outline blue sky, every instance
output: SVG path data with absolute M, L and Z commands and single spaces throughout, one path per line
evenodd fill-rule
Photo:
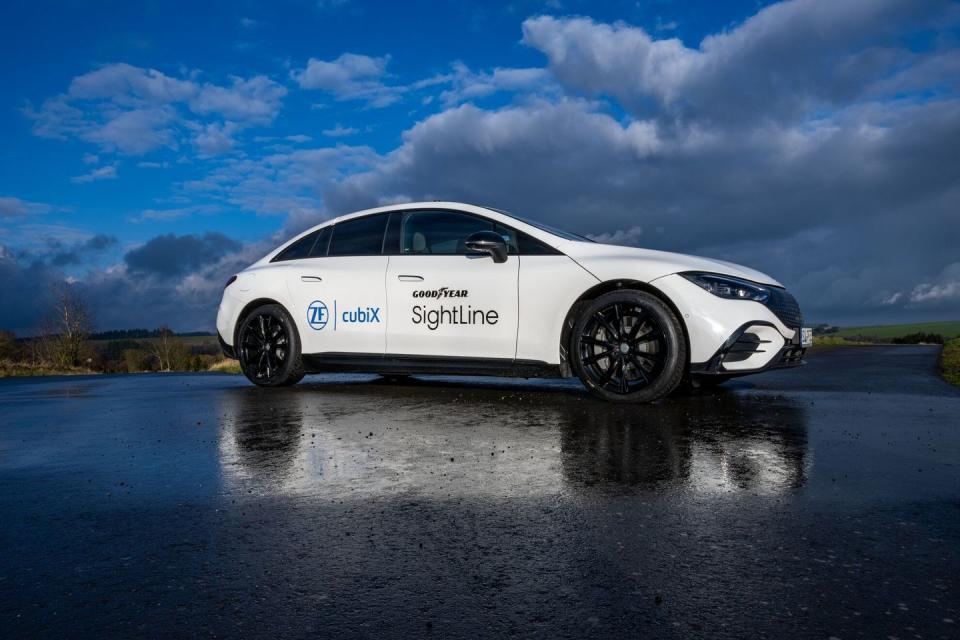
M 0 102 L 6 114 L 0 121 L 0 325 L 27 334 L 41 322 L 47 288 L 67 278 L 87 293 L 101 328 L 169 324 L 181 330 L 211 328 L 221 280 L 290 234 L 333 215 L 380 203 L 421 198 L 452 198 L 500 206 L 609 241 L 722 257 L 770 271 L 794 289 L 813 320 L 844 322 L 960 317 L 960 125 L 957 3 L 932 1 L 652 2 L 292 2 L 159 3 L 14 2 L 0 8 Z

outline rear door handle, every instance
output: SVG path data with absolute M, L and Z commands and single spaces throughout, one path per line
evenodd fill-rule
M 406 282 L 418 282 L 423 281 L 423 277 L 418 275 L 398 275 L 398 280 Z
M 318 276 L 305 275 L 301 275 L 300 279 L 304 282 L 321 282 L 322 278 Z

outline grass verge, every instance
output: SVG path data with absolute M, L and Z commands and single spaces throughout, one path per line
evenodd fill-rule
M 956 338 L 947 342 L 942 349 L 940 359 L 940 369 L 942 377 L 948 382 L 956 386 L 960 387 L 960 338 Z
M 225 358 L 210 366 L 208 371 L 215 372 L 237 374 L 242 374 L 238 360 Z
M 13 377 L 47 376 L 62 375 L 86 375 L 98 373 L 89 369 L 77 367 L 63 368 L 59 368 L 42 365 L 36 365 L 27 363 L 4 361 L 0 361 L 0 378 Z

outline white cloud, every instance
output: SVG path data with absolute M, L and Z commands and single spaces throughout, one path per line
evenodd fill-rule
M 214 122 L 198 127 L 194 137 L 193 143 L 201 157 L 209 157 L 224 154 L 233 149 L 236 144 L 235 135 L 241 128 L 233 122 L 218 123 Z
M 295 135 L 289 135 L 284 138 L 285 140 L 299 144 L 306 143 L 312 141 L 313 137 L 303 134 L 297 134 Z
M 945 267 L 934 282 L 918 284 L 910 293 L 909 298 L 912 303 L 939 303 L 952 300 L 960 300 L 960 262 L 956 262 Z
M 451 87 L 441 92 L 440 97 L 445 105 L 449 106 L 489 96 L 501 92 L 527 92 L 534 91 L 545 92 L 553 86 L 547 69 L 537 68 L 496 68 L 489 72 L 473 72 L 465 64 L 458 62 L 453 65 L 451 73 L 425 81 L 434 84 L 446 84 Z M 418 83 L 422 86 L 429 86 L 422 83 Z
M 103 151 L 134 155 L 143 155 L 162 148 L 177 149 L 191 131 L 213 126 L 221 130 L 267 125 L 276 117 L 288 89 L 261 74 L 246 79 L 232 76 L 228 85 L 199 82 L 196 71 L 184 78 L 175 78 L 153 69 L 147 69 L 123 63 L 107 64 L 73 79 L 66 93 L 47 99 L 38 110 L 29 105 L 23 112 L 34 121 L 33 131 L 37 136 L 62 139 L 76 138 L 99 145 Z M 218 147 L 223 148 L 225 141 L 221 138 Z
M 106 64 L 100 68 L 72 79 L 67 95 L 69 99 L 88 100 L 110 100 L 119 104 L 147 103 L 158 104 L 165 104 L 184 101 L 195 95 L 198 89 L 196 83 L 190 80 L 182 80 L 168 76 L 157 70 L 140 68 L 124 63 Z
M 334 60 L 325 61 L 314 58 L 308 60 L 306 68 L 292 71 L 291 76 L 302 89 L 329 91 L 337 100 L 363 100 L 373 107 L 385 107 L 398 101 L 401 93 L 405 90 L 403 87 L 386 85 L 383 81 L 387 73 L 386 69 L 389 62 L 390 56 L 376 57 L 350 53 L 344 53 Z
M 354 135 L 358 133 L 359 129 L 352 127 L 343 127 L 338 123 L 335 127 L 323 130 L 322 135 L 329 137 L 344 137 Z
M 136 223 L 147 221 L 173 221 L 193 216 L 198 214 L 203 215 L 210 215 L 218 213 L 223 210 L 222 206 L 206 204 L 208 205 L 194 205 L 183 207 L 164 209 L 149 209 L 145 210 L 138 216 L 131 220 Z
M 98 144 L 104 151 L 121 153 L 131 155 L 143 155 L 162 147 L 177 148 L 176 116 L 175 111 L 169 107 L 155 107 L 120 112 L 101 123 L 80 134 L 81 139 Z
M 265 76 L 259 75 L 246 80 L 236 77 L 231 78 L 231 85 L 227 87 L 204 84 L 190 103 L 191 110 L 199 114 L 216 114 L 233 121 L 254 124 L 269 124 L 275 117 L 279 111 L 281 99 L 286 95 L 287 89 Z
M 319 186 L 341 179 L 347 175 L 369 168 L 378 156 L 369 147 L 338 145 L 334 147 L 296 150 L 272 154 L 259 159 L 230 159 L 200 180 L 187 181 L 181 185 L 182 193 L 190 198 L 201 197 L 263 215 L 286 216 L 287 226 L 298 230 L 307 224 L 325 217 L 326 213 L 319 192 Z
M 8 196 L 2 196 L 0 199 L 0 218 L 12 218 L 30 215 L 31 214 L 42 214 L 50 212 L 54 210 L 53 206 L 48 204 L 35 202 L 26 201 L 19 198 Z
M 77 184 L 84 184 L 107 179 L 117 179 L 117 174 L 116 167 L 112 165 L 99 167 L 86 174 L 70 178 L 70 182 Z
M 641 226 L 637 225 L 627 229 L 598 234 L 589 234 L 588 237 L 597 242 L 607 244 L 631 246 L 639 246 L 643 238 L 643 230 Z
M 96 154 L 85 153 L 82 158 L 82 162 L 89 165 L 94 164 L 99 164 L 99 158 Z

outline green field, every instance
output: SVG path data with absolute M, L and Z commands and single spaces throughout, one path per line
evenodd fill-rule
M 917 333 L 931 333 L 938 334 L 946 338 L 960 337 L 960 321 L 942 321 L 940 322 L 931 322 L 908 324 L 855 327 L 846 327 L 829 335 L 843 337 L 854 337 L 859 336 L 885 339 L 894 338 Z

